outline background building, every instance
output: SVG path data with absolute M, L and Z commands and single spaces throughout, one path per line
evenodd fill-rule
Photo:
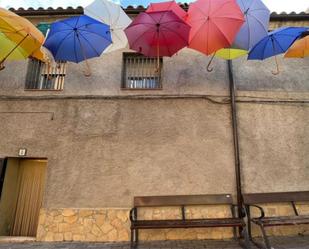
M 20 197 L 17 184 L 21 169 L 29 168 L 29 182 L 35 179 L 42 192 L 37 192 L 37 199 L 43 198 L 43 205 L 40 210 L 39 221 L 30 221 L 32 229 L 28 234 L 44 241 L 121 241 L 129 239 L 129 224 L 128 214 L 134 196 L 147 195 L 236 193 L 228 75 L 226 61 L 215 59 L 213 73 L 207 73 L 206 66 L 209 58 L 190 49 L 184 49 L 172 58 L 163 58 L 161 75 L 154 75 L 152 68 L 157 62 L 130 54 L 130 50 L 117 51 L 89 61 L 93 74 L 89 77 L 84 77 L 85 64 L 61 63 L 50 72 L 36 61 L 11 62 L 6 64 L 6 69 L 0 72 L 0 137 L 0 158 L 6 158 L 6 171 L 0 204 L 0 235 L 22 235 L 23 228 L 13 228 L 17 218 L 13 211 Z M 309 60 L 288 60 L 280 57 L 281 74 L 277 76 L 271 75 L 271 70 L 275 65 L 272 59 L 262 62 L 248 61 L 241 59 L 233 61 L 235 82 L 237 86 L 237 97 L 243 188 L 245 193 L 280 191 L 301 191 L 309 189 L 309 71 Z M 232 236 L 230 229 L 175 230 L 141 231 L 141 239 L 164 239 L 227 238 Z M 82 9 L 60 9 L 16 10 L 18 14 L 25 16 L 36 24 L 48 23 L 58 19 L 82 13 Z M 270 27 L 289 26 L 309 26 L 309 15 L 303 14 L 278 15 L 273 14 Z M 178 214 L 178 210 L 166 209 L 147 210 L 139 215 L 156 217 L 162 215 L 173 216 Z M 212 211 L 224 215 L 229 211 L 224 207 L 213 207 L 205 213 L 198 208 L 187 211 L 193 216 L 210 215 Z M 308 231 L 308 226 L 298 231 L 294 227 L 272 231 L 278 235 Z M 267 207 L 273 212 L 291 212 L 283 205 Z M 128 7 L 125 11 L 133 17 L 144 9 Z M 31 210 L 40 207 L 39 203 L 27 203 L 27 209 Z M 26 149 L 26 157 L 18 157 L 19 149 Z

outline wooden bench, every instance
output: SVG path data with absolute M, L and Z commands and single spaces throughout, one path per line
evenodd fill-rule
M 265 245 L 266 249 L 272 249 L 264 227 L 281 226 L 296 225 L 309 224 L 309 215 L 301 215 L 297 209 L 295 202 L 304 202 L 309 201 L 309 191 L 305 191 L 303 192 L 289 192 L 267 193 L 243 194 L 243 200 L 245 205 L 246 213 L 248 220 L 248 231 L 250 239 L 258 246 L 261 247 L 261 245 L 252 239 L 251 230 L 251 223 L 258 225 L 260 227 Z M 288 203 L 290 204 L 294 214 L 291 216 L 282 216 L 270 217 L 266 216 L 264 209 L 256 204 L 268 204 L 270 203 Z M 260 212 L 260 217 L 251 217 L 250 210 L 252 208 L 257 208 Z
M 249 238 L 246 231 L 246 225 L 243 219 L 235 217 L 236 206 L 233 203 L 232 196 L 229 194 L 225 194 L 221 195 L 203 195 L 181 196 L 168 196 L 134 197 L 134 207 L 130 210 L 131 230 L 131 246 L 137 245 L 138 239 L 138 230 L 143 229 L 157 229 L 198 228 L 223 227 L 229 227 L 234 228 L 234 235 L 236 239 L 236 228 L 240 228 L 245 238 L 245 247 L 249 249 Z M 209 218 L 191 219 L 187 219 L 186 214 L 186 207 L 191 206 L 195 206 L 197 205 L 229 205 L 231 209 L 231 217 L 223 218 Z M 150 220 L 144 220 L 138 219 L 138 208 L 149 207 L 171 207 L 169 206 L 179 207 L 179 214 L 181 215 L 181 219 L 172 219 Z

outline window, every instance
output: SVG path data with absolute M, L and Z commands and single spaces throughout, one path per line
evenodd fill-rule
M 161 80 L 161 70 L 163 62 L 162 58 L 159 58 L 159 70 L 157 69 L 158 59 L 154 57 L 153 58 L 149 58 L 137 53 L 123 53 L 123 62 L 122 85 L 122 89 L 162 89 Z
M 38 60 L 31 58 L 29 60 L 26 79 L 25 89 L 32 90 L 62 90 L 64 85 L 64 80 L 66 73 L 66 62 L 57 62 L 55 66 L 51 64 L 49 65 L 44 63 Z

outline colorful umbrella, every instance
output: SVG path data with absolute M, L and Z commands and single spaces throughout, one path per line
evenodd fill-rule
M 270 18 L 270 12 L 268 8 L 264 4 L 261 0 L 237 0 L 238 3 L 245 17 L 245 21 L 237 35 L 233 44 L 233 47 L 242 49 L 249 50 L 257 43 L 262 39 L 268 35 L 269 22 Z
M 302 38 L 296 41 L 289 49 L 286 53 L 284 57 L 287 58 L 302 58 L 309 57 L 309 32 L 306 32 L 302 34 Z
M 240 49 L 232 48 L 222 48 L 214 53 L 212 57 L 207 66 L 207 70 L 208 72 L 212 72 L 213 70 L 214 69 L 210 67 L 212 62 L 215 56 L 216 57 L 226 60 L 231 60 L 236 59 L 245 55 L 248 54 L 248 51 Z
M 42 33 L 30 22 L 28 20 L 17 15 L 12 12 L 2 8 L 0 8 L 0 34 L 1 32 L 0 41 L 1 46 L 0 59 L 1 66 L 5 60 L 10 59 L 16 60 L 28 58 L 30 55 L 39 49 L 44 41 L 44 37 Z
M 167 2 L 151 3 L 150 4 L 146 11 L 147 13 L 157 11 L 165 11 L 170 10 L 172 11 L 178 16 L 182 19 L 185 20 L 187 16 L 186 10 L 185 12 L 175 1 L 165 1 Z
M 215 54 L 215 56 L 221 58 L 221 59 L 230 60 L 236 59 L 240 57 L 244 56 L 248 54 L 248 51 L 239 49 L 231 48 L 225 48 L 227 49 L 222 49 L 218 50 Z
M 111 35 L 112 39 L 112 44 L 102 53 L 107 53 L 121 49 L 125 48 L 128 43 L 124 30 L 132 21 L 123 10 L 120 5 L 119 5 L 107 0 L 96 0 L 84 9 L 84 13 L 89 16 L 93 18 L 110 26 Z
M 208 55 L 212 54 L 222 48 L 230 47 L 234 40 L 239 30 L 244 22 L 244 16 L 235 0 L 198 0 L 190 4 L 188 12 L 187 23 L 192 26 L 189 41 L 189 47 Z
M 268 36 L 264 38 L 253 47 L 249 53 L 248 60 L 263 60 L 270 57 L 275 56 L 275 60 L 277 68 L 277 70 L 272 72 L 275 76 L 280 73 L 278 62 L 276 55 L 278 55 L 286 52 L 291 46 L 307 29 L 300 27 L 284 27 L 269 33 Z
M 158 12 L 140 13 L 129 26 L 124 30 L 127 36 L 129 41 L 130 48 L 149 57 L 158 57 L 158 70 L 159 68 L 159 56 L 171 56 L 181 49 L 188 45 L 188 39 L 190 30 L 190 26 L 181 19 L 172 11 L 156 11 Z
M 50 50 L 56 60 L 61 61 L 70 61 L 78 63 L 85 60 L 95 57 L 99 57 L 102 53 L 111 43 L 111 36 L 109 26 L 83 14 L 82 16 L 74 17 L 56 22 L 52 24 L 46 40 L 44 46 Z M 90 74 L 89 64 L 87 66 Z

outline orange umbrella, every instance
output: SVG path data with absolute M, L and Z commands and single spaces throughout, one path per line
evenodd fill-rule
M 44 36 L 31 22 L 24 18 L 19 16 L 12 12 L 3 8 L 0 8 L 0 33 L 4 35 L 1 38 L 1 42 L 5 42 L 7 50 L 1 51 L 0 64 L 1 64 L 8 59 L 19 59 L 26 58 L 33 54 L 39 59 L 43 59 L 43 54 L 39 51 L 44 41 Z M 18 58 L 17 54 L 21 57 Z M 19 49 L 19 53 L 15 52 L 18 51 Z M 12 56 L 15 53 L 15 54 L 12 58 Z
M 190 5 L 188 12 L 187 22 L 191 27 L 189 42 L 189 47 L 208 55 L 212 54 L 222 48 L 227 48 L 231 46 L 237 34 L 244 22 L 244 16 L 240 8 L 235 0 L 198 0 Z
M 309 57 L 309 32 L 308 35 L 303 38 L 296 41 L 286 53 L 284 57 L 287 58 L 302 58 Z

